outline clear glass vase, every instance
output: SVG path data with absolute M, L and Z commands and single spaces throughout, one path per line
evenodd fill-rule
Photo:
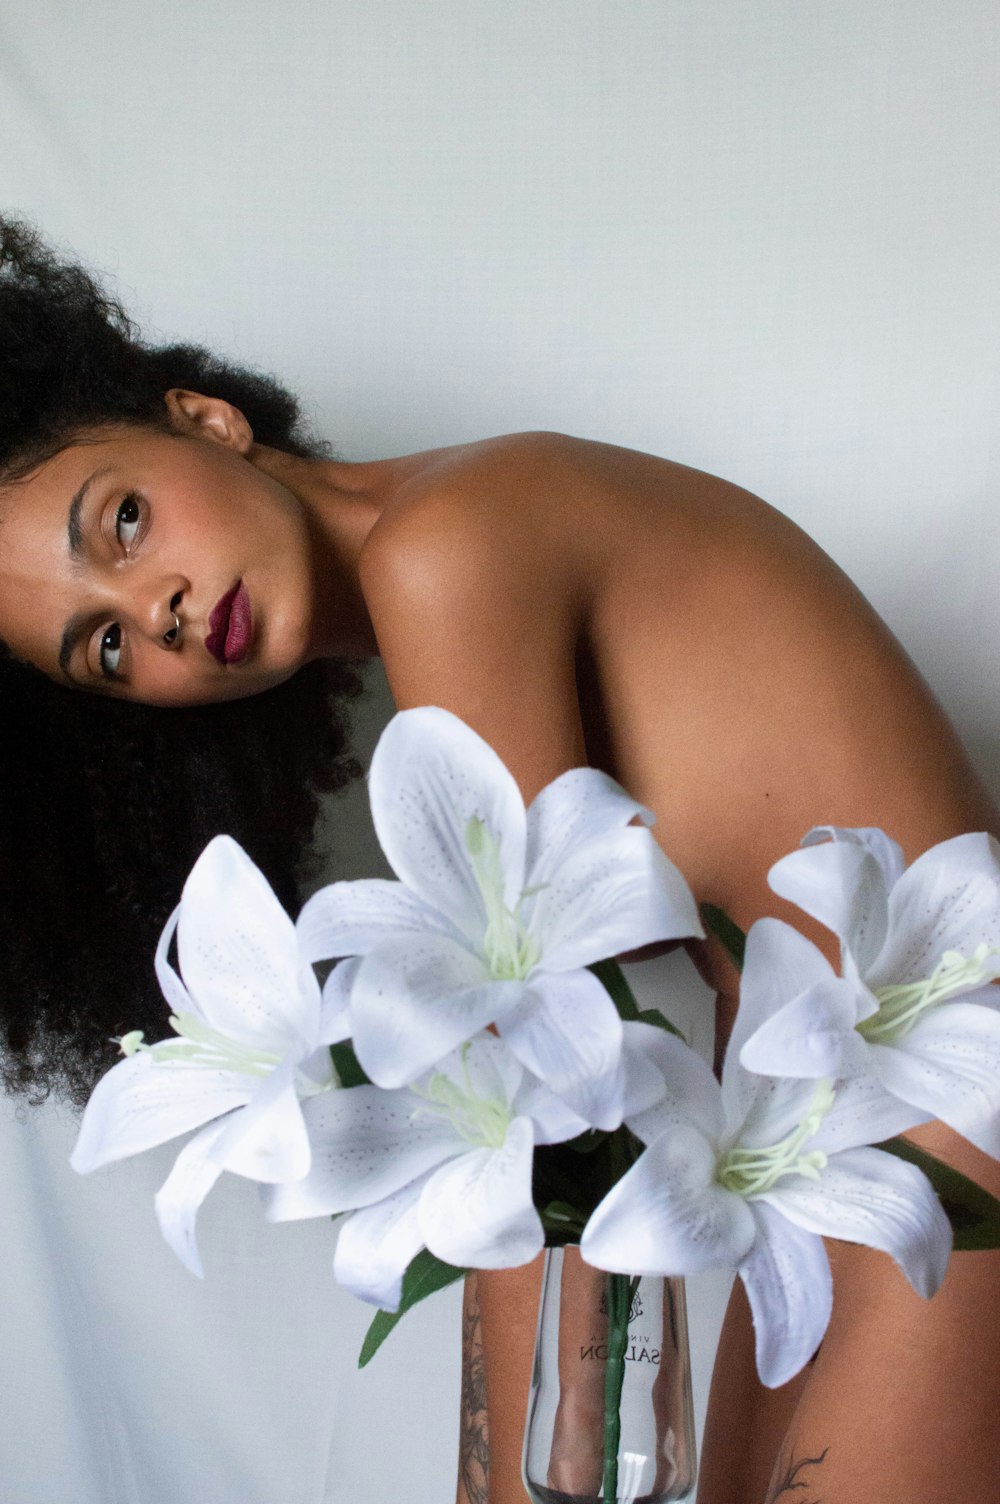
M 695 1481 L 696 1454 L 684 1285 L 680 1279 L 607 1275 L 583 1263 L 575 1246 L 548 1250 L 542 1293 L 523 1456 L 523 1479 L 533 1504 L 623 1504 L 660 1504 L 690 1498 Z M 620 1403 L 607 1403 L 621 1382 Z M 620 1421 L 620 1435 L 613 1430 L 615 1409 Z M 616 1364 L 615 1330 L 621 1359 Z

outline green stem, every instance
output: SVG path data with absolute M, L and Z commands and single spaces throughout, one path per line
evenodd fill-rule
M 604 1504 L 613 1504 L 618 1494 L 618 1456 L 621 1434 L 621 1400 L 625 1370 L 625 1354 L 627 1346 L 629 1313 L 639 1282 L 639 1277 L 608 1273 L 607 1281 L 608 1335 L 604 1390 L 604 1435 L 602 1493 Z

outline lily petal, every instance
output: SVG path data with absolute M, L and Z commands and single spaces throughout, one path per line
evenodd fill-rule
M 622 1034 L 621 1018 L 603 985 L 588 971 L 557 974 L 536 973 L 524 987 L 520 1001 L 497 1022 L 501 1037 L 521 1063 L 567 1102 L 574 1111 L 596 1127 L 611 1129 L 619 1125 L 623 1108 L 624 1075 L 621 1066 Z
M 319 985 L 301 987 L 302 973 L 294 926 L 258 869 L 232 838 L 220 835 L 211 841 L 194 865 L 183 889 L 177 933 L 180 970 L 188 991 L 196 997 L 205 1020 L 227 1037 L 254 1047 L 282 1051 L 297 1041 L 314 1042 L 319 1014 Z
M 403 935 L 431 931 L 453 933 L 452 928 L 439 912 L 417 897 L 401 882 L 382 879 L 362 879 L 335 883 L 319 889 L 304 905 L 295 925 L 303 957 L 310 962 L 366 954 L 376 945 Z
M 808 1232 L 869 1246 L 892 1255 L 917 1293 L 927 1299 L 937 1290 L 944 1276 L 952 1244 L 951 1226 L 928 1180 L 918 1169 L 896 1157 L 873 1148 L 858 1148 L 833 1156 L 817 1180 L 795 1175 L 786 1177 L 761 1199 Z
M 423 1246 L 418 1219 L 418 1201 L 425 1182 L 422 1178 L 412 1183 L 392 1196 L 349 1216 L 341 1226 L 334 1258 L 334 1274 L 339 1284 L 357 1297 L 389 1311 L 395 1311 L 399 1306 L 403 1276 L 409 1264 Z
M 465 1147 L 449 1122 L 429 1113 L 418 1115 L 423 1104 L 409 1091 L 387 1092 L 375 1086 L 360 1086 L 326 1093 L 304 1102 L 302 1110 L 311 1146 L 310 1172 L 301 1180 L 276 1186 L 265 1198 L 268 1221 L 288 1221 L 338 1213 L 371 1205 L 392 1195 Z
M 806 846 L 780 860 L 768 872 L 768 881 L 773 891 L 811 915 L 841 938 L 864 972 L 879 953 L 887 933 L 888 913 L 885 874 L 876 856 L 861 842 L 849 838 L 852 832 L 836 832 L 844 838 Z
M 530 1118 L 533 1126 L 535 1143 L 544 1145 L 558 1143 L 577 1137 L 588 1131 L 591 1125 L 542 1083 L 525 1074 L 522 1084 L 512 1102 L 512 1111 L 518 1116 Z
M 531 1123 L 526 1117 L 512 1120 L 501 1149 L 475 1149 L 438 1168 L 429 1178 L 420 1198 L 417 1216 L 425 1245 L 439 1258 L 458 1267 L 511 1268 L 530 1262 L 544 1247 L 544 1230 L 532 1199 L 532 1169 L 534 1138 Z
M 743 1198 L 722 1188 L 715 1180 L 716 1154 L 714 1147 L 694 1128 L 678 1124 L 655 1141 L 602 1201 L 588 1222 L 581 1239 L 581 1254 L 587 1262 L 606 1270 L 643 1274 L 691 1274 L 738 1264 L 747 1254 L 757 1234 L 753 1217 Z
M 493 1033 L 483 1032 L 473 1037 L 468 1044 L 442 1059 L 437 1066 L 437 1070 L 451 1079 L 463 1089 L 484 1100 L 496 1099 L 511 1105 L 526 1079 L 524 1069 L 504 1042 Z
M 468 939 L 484 934 L 486 914 L 471 868 L 467 844 L 468 821 L 479 818 L 500 844 L 500 858 L 505 878 L 505 902 L 513 909 L 525 882 L 526 810 L 515 780 L 496 753 L 459 718 L 437 707 L 423 707 L 398 713 L 383 732 L 373 755 L 368 782 L 373 820 L 382 849 L 398 877 L 424 902 L 441 911 Z
M 548 880 L 526 912 L 528 930 L 542 949 L 544 968 L 550 971 L 567 971 L 656 941 L 704 935 L 693 896 L 677 868 L 668 860 L 648 830 L 627 826 L 578 843 L 571 862 L 549 872 Z
M 636 1118 L 664 1099 L 666 1092 L 665 1073 L 658 1061 L 657 1052 L 659 1044 L 658 1036 L 671 1037 L 658 1027 L 640 1022 L 623 1022 L 622 1060 L 625 1072 L 625 1086 L 623 1102 L 623 1117 L 627 1120 Z
M 833 1107 L 823 1119 L 815 1136 L 809 1141 L 808 1148 L 819 1150 L 829 1155 L 848 1149 L 877 1144 L 930 1120 L 932 1115 L 890 1093 L 875 1074 L 837 1082 Z M 873 1070 L 878 1071 L 877 1057 L 883 1048 L 872 1047 Z
M 338 1043 L 351 1036 L 350 997 L 360 964 L 360 958 L 349 958 L 338 963 L 323 985 L 317 1043 L 327 1045 Z
M 718 1142 L 726 1127 L 719 1084 L 707 1063 L 680 1039 L 650 1025 L 625 1025 L 627 1040 L 633 1031 L 642 1028 L 648 1032 L 644 1037 L 644 1049 L 650 1063 L 656 1068 L 662 1083 L 659 1099 L 644 1110 L 628 1114 L 628 1127 L 647 1144 L 678 1124 L 690 1124 L 712 1143 Z
M 71 1160 L 72 1168 L 85 1174 L 103 1165 L 151 1148 L 244 1106 L 260 1086 L 259 1078 L 228 1070 L 208 1070 L 177 1063 L 158 1065 L 150 1053 L 144 1051 L 118 1063 L 99 1080 L 87 1104 Z
M 744 1148 L 765 1149 L 778 1143 L 797 1128 L 813 1108 L 817 1093 L 817 1083 L 808 1078 L 776 1077 L 754 1075 L 749 1077 L 755 1084 L 755 1095 L 742 1122 L 730 1119 L 724 1142 L 727 1148 L 738 1143 Z
M 549 881 L 552 875 L 573 859 L 579 847 L 607 833 L 622 829 L 638 818 L 646 826 L 654 825 L 655 815 L 629 796 L 616 781 L 597 769 L 582 767 L 569 770 L 541 790 L 527 810 L 527 885 L 531 887 Z
M 181 911 L 178 904 L 164 926 L 154 956 L 154 968 L 164 997 L 172 1013 L 192 1012 L 202 1020 L 206 1021 L 198 1003 L 190 994 L 168 959 L 170 946 L 175 934 Z
M 228 1124 L 224 1122 L 211 1125 L 185 1145 L 155 1198 L 155 1209 L 161 1232 L 168 1245 L 188 1270 L 203 1279 L 204 1273 L 195 1233 L 196 1215 L 205 1198 L 223 1172 L 223 1167 L 212 1155 L 212 1151 Z
M 876 1050 L 877 1070 L 881 1082 L 891 1093 L 942 1121 L 986 1153 L 1000 1159 L 1000 1015 L 975 1003 L 946 1003 L 924 1017 L 892 1047 L 881 1047 Z
M 352 989 L 353 1042 L 357 1055 L 369 1078 L 386 1088 L 403 1086 L 426 1072 L 453 1049 L 508 1013 L 523 993 L 523 983 L 494 981 L 482 960 L 460 944 L 443 936 L 429 934 L 380 946 L 361 961 Z
M 267 1183 L 299 1179 L 309 1171 L 310 1148 L 296 1087 L 297 1055 L 288 1055 L 260 1084 L 253 1097 L 241 1111 L 230 1116 L 210 1152 L 223 1168 L 245 1177 Z
M 767 1019 L 743 1045 L 739 1055 L 741 1065 L 749 1071 L 775 1076 L 820 1077 L 849 1077 L 865 1073 L 870 1068 L 868 1045 L 855 1028 L 859 1018 L 859 990 L 848 981 L 833 978 L 808 988 Z
M 901 846 L 878 827 L 840 827 L 827 825 L 814 827 L 803 838 L 800 845 L 806 847 L 831 841 L 852 843 L 863 848 L 876 860 L 882 872 L 886 891 L 890 891 L 905 869 L 905 859 Z
M 335 1072 L 328 1043 L 322 1044 L 309 1054 L 298 1060 L 296 1064 L 296 1085 L 300 1098 L 305 1099 L 318 1092 L 324 1092 L 337 1088 L 340 1084 Z
M 872 988 L 886 983 L 905 984 L 930 976 L 945 949 L 970 956 L 981 943 L 1000 948 L 1000 847 L 993 837 L 982 833 L 964 834 L 934 846 L 917 858 L 900 878 L 889 897 L 889 937 L 866 979 Z
M 722 1074 L 722 1090 L 728 1119 L 734 1124 L 743 1120 L 760 1090 L 758 1079 L 742 1065 L 740 1056 L 744 1045 L 773 1015 L 802 993 L 837 982 L 836 974 L 822 953 L 796 929 L 776 919 L 764 918 L 753 924 L 748 933 L 740 990 L 740 1003 L 727 1049 Z
M 762 1382 L 769 1387 L 778 1387 L 796 1375 L 818 1347 L 828 1327 L 832 1306 L 832 1280 L 827 1256 L 821 1238 L 787 1222 L 779 1212 L 758 1200 L 751 1204 L 757 1235 L 752 1248 L 737 1268 L 749 1298 L 754 1326 L 757 1370 Z

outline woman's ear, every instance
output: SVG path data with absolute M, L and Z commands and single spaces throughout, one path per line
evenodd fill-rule
M 206 438 L 234 449 L 240 454 L 247 455 L 253 445 L 253 434 L 249 424 L 241 411 L 226 401 L 180 388 L 172 388 L 165 393 L 164 400 L 171 425 L 180 435 Z

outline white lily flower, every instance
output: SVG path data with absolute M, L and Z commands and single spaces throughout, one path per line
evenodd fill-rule
M 456 716 L 431 706 L 397 714 L 384 733 L 374 753 L 369 780 L 372 814 L 381 845 L 399 881 L 343 881 L 319 891 L 304 908 L 299 925 L 311 959 L 362 956 L 350 998 L 354 1046 L 368 1076 L 384 1088 L 396 1088 L 415 1080 L 451 1051 L 492 1023 L 523 1064 L 592 1125 L 611 1129 L 622 1119 L 622 1021 L 588 964 L 655 941 L 703 934 L 690 889 L 645 828 L 654 817 L 607 776 L 591 768 L 571 770 L 543 789 L 527 810 L 514 779 L 494 751 Z
M 771 1388 L 789 1380 L 815 1351 L 827 1328 L 832 1304 L 832 1281 L 822 1238 L 826 1235 L 889 1252 L 921 1296 L 931 1296 L 943 1278 L 951 1246 L 951 1227 L 926 1177 L 908 1163 L 866 1145 L 886 1134 L 885 1095 L 866 1081 L 846 1083 L 835 1091 L 830 1080 L 777 1080 L 750 1073 L 740 1065 L 740 1049 L 768 1006 L 762 981 L 772 959 L 760 925 L 748 935 L 744 977 L 751 985 L 736 1020 L 720 1085 L 702 1059 L 676 1038 L 663 1034 L 653 1043 L 667 1092 L 660 1104 L 628 1118 L 628 1124 L 648 1148 L 593 1213 L 580 1242 L 583 1257 L 600 1268 L 629 1273 L 690 1274 L 718 1267 L 733 1267 L 745 1284 L 753 1315 L 758 1373 Z
M 788 1000 L 744 1046 L 742 1061 L 750 1069 L 797 1076 L 872 1077 L 890 1094 L 915 1109 L 909 1125 L 937 1117 L 987 1153 L 1000 1158 L 1000 995 L 991 983 L 1000 976 L 1000 845 L 988 834 L 965 834 L 932 847 L 905 869 L 900 848 L 879 830 L 823 828 L 810 832 L 802 849 L 777 862 L 768 877 L 773 889 L 830 928 L 840 938 L 843 976 L 838 979 L 819 952 L 788 926 L 772 941 L 789 976 Z
M 269 1221 L 282 1221 L 354 1211 L 341 1228 L 334 1263 L 336 1279 L 359 1297 L 389 1310 L 398 1307 L 404 1270 L 422 1247 L 456 1267 L 509 1268 L 532 1260 L 544 1245 L 543 1227 L 531 1196 L 534 1145 L 564 1141 L 586 1131 L 587 1124 L 524 1070 L 499 1038 L 483 1033 L 450 1054 L 419 1081 L 397 1091 L 364 1085 L 314 1098 L 303 1106 L 312 1147 L 312 1166 L 304 1179 L 266 1191 Z
M 331 982 L 322 998 L 312 968 L 302 955 L 294 927 L 259 870 L 233 840 L 221 835 L 210 842 L 189 874 L 179 906 L 164 929 L 156 954 L 156 973 L 172 1012 L 169 1020 L 176 1037 L 148 1046 L 138 1030 L 119 1041 L 125 1058 L 100 1079 L 85 1110 L 70 1164 L 81 1174 L 145 1150 L 202 1125 L 209 1124 L 182 1149 L 155 1201 L 163 1237 L 186 1266 L 201 1277 L 202 1268 L 195 1238 L 195 1218 L 202 1201 L 224 1169 L 265 1183 L 301 1177 L 309 1170 L 310 1150 L 299 1101 L 336 1086 L 328 1046 L 348 1035 L 344 986 Z M 167 959 L 175 932 L 182 980 Z

